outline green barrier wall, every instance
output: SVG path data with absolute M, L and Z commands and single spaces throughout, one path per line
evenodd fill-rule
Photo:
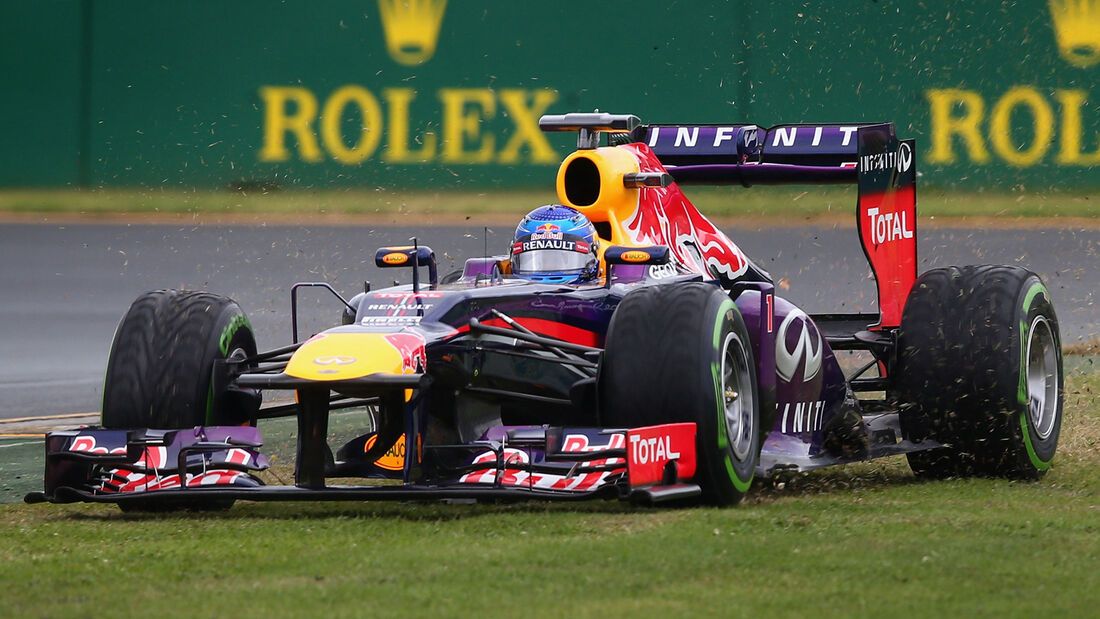
M 442 0 L 166 2 L 61 0 L 52 2 L 1 2 L 0 69 L 5 84 L 0 110 L 8 124 L 0 155 L 0 186 L 124 186 L 479 187 L 547 184 L 573 138 L 539 133 L 535 121 L 541 113 L 600 110 L 638 115 L 649 122 L 842 122 L 894 120 L 902 137 L 916 137 L 923 184 L 970 189 L 1094 189 L 1100 186 L 1100 89 L 1100 0 L 811 3 L 779 0 L 772 2 L 446 2 Z

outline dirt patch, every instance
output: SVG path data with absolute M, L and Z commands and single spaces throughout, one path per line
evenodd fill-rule
M 1100 355 L 1100 338 L 1095 338 L 1090 340 L 1066 345 L 1063 345 L 1063 355 L 1072 356 L 1089 356 Z

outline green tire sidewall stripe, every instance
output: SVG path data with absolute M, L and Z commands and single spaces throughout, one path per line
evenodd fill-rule
M 1026 449 L 1030 460 L 1037 470 L 1044 471 L 1050 468 L 1052 459 L 1044 461 L 1039 457 L 1034 448 L 1032 443 L 1025 411 L 1020 416 L 1020 421 Z
M 1049 293 L 1043 283 L 1035 282 L 1028 290 L 1024 297 L 1022 307 L 1025 319 L 1020 321 L 1020 353 L 1021 357 L 1018 396 L 1018 400 L 1022 407 L 1019 416 L 1019 420 L 1026 450 L 1031 463 L 1037 470 L 1044 471 L 1050 468 L 1052 458 L 1044 461 L 1037 453 L 1032 442 L 1028 421 L 1030 406 L 1027 390 L 1027 344 L 1030 326 L 1026 319 L 1035 298 L 1041 294 L 1049 300 Z
M 229 354 L 228 347 L 233 337 L 242 325 L 251 328 L 248 318 L 242 313 L 237 313 L 231 320 L 223 330 L 219 338 L 219 349 L 223 357 Z
M 723 462 L 728 475 L 735 488 L 741 493 L 745 493 L 749 490 L 755 471 L 751 471 L 747 479 L 742 480 L 735 470 L 729 450 L 729 441 L 725 421 L 724 397 L 722 393 L 721 364 L 721 334 L 726 314 L 730 311 L 739 312 L 734 302 L 727 298 L 719 306 L 713 334 L 713 349 L 719 358 L 711 364 L 712 373 L 715 390 L 718 416 L 717 429 L 717 445 L 722 456 Z
M 218 340 L 218 348 L 223 358 L 229 355 L 229 345 L 238 330 L 242 327 L 252 328 L 246 315 L 242 313 L 237 313 L 223 329 Z M 211 382 L 208 388 L 205 416 L 204 417 L 206 425 L 213 424 L 213 411 L 214 399 L 213 386 Z

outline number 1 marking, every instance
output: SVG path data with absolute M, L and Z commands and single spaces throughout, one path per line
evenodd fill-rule
M 773 323 L 774 315 L 773 302 L 774 304 L 773 295 L 770 293 L 765 296 L 766 311 L 767 319 L 767 333 L 773 333 Z

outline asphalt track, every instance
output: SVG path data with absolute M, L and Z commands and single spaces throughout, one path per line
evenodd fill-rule
M 487 245 L 482 227 L 258 226 L 252 225 L 182 226 L 178 224 L 36 224 L 0 223 L 0 420 L 99 411 L 102 377 L 115 326 L 133 299 L 143 291 L 165 287 L 208 290 L 235 298 L 251 318 L 261 348 L 273 348 L 291 342 L 289 286 L 298 281 L 327 281 L 348 297 L 362 288 L 365 279 L 376 289 L 408 275 L 402 271 L 376 269 L 372 261 L 377 246 L 406 243 L 414 235 L 435 249 L 442 274 L 459 267 L 465 258 L 504 250 L 512 232 L 506 225 L 490 228 Z M 1083 341 L 1100 336 L 1100 229 L 1088 228 L 987 229 L 927 227 L 918 230 L 919 270 L 954 264 L 1014 263 L 1037 271 L 1047 282 L 1055 301 L 1065 343 Z M 781 293 L 810 312 L 874 311 L 876 292 L 852 226 L 822 226 L 726 229 L 731 238 L 778 281 Z M 303 332 L 319 330 L 338 322 L 341 305 L 316 288 L 302 293 Z

